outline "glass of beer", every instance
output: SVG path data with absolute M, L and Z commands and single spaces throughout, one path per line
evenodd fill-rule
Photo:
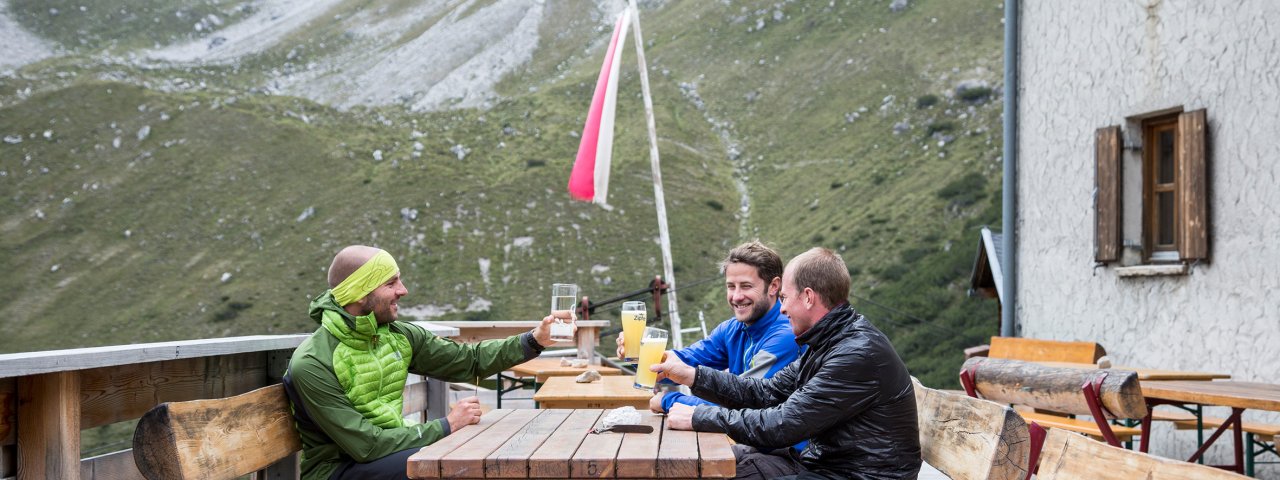
M 552 296 L 551 315 L 555 318 L 555 322 L 550 325 L 551 340 L 560 341 L 574 342 L 574 332 L 573 323 L 576 319 L 576 308 L 578 289 L 577 284 L 552 284 Z
M 636 363 L 639 357 L 641 341 L 646 327 L 646 318 L 647 310 L 645 302 L 639 301 L 623 302 L 621 314 L 621 320 L 623 332 L 625 357 L 621 361 L 628 363 Z
M 657 373 L 650 371 L 650 366 L 661 363 L 662 357 L 667 345 L 668 334 L 666 330 L 650 327 L 646 327 L 640 342 L 639 357 L 636 374 L 633 387 L 640 389 L 654 389 Z

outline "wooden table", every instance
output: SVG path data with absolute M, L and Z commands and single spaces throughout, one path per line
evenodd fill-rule
M 1244 473 L 1244 451 L 1241 415 L 1246 408 L 1280 412 L 1280 385 L 1252 382 L 1218 380 L 1214 381 L 1150 381 L 1140 384 L 1149 407 L 1163 404 L 1231 407 L 1233 414 L 1210 437 L 1187 462 L 1195 462 L 1228 429 L 1233 430 L 1235 464 L 1228 467 L 1239 473 Z M 1144 420 L 1141 450 L 1147 451 L 1150 426 L 1150 415 Z
M 583 367 L 577 367 L 561 366 L 560 358 L 547 358 L 539 357 L 513 367 L 509 369 L 515 376 L 526 377 L 533 377 L 536 384 L 546 383 L 550 377 L 575 377 L 588 370 L 595 370 L 604 376 L 613 376 L 621 374 L 621 370 L 612 367 L 588 365 Z
M 1196 380 L 1205 381 L 1219 379 L 1228 379 L 1232 376 L 1228 374 L 1209 372 L 1186 371 L 1154 369 L 1138 367 L 1120 366 L 1114 366 L 1109 369 L 1118 370 L 1133 371 L 1137 373 L 1139 381 L 1190 380 Z M 1056 367 L 1086 369 L 1098 369 L 1097 364 L 1062 362 L 1035 362 L 1043 365 Z
M 420 450 L 409 458 L 407 468 L 408 477 L 417 479 L 438 478 L 728 478 L 735 474 L 736 465 L 728 437 L 723 434 L 666 430 L 663 416 L 643 413 L 641 422 L 655 427 L 652 434 L 587 433 L 607 411 L 597 409 L 563 410 L 512 409 L 491 411 L 482 416 L 480 423 L 462 428 L 441 440 Z
M 634 388 L 634 376 L 605 376 L 600 381 L 588 383 L 576 383 L 572 377 L 550 377 L 535 394 L 533 399 L 543 408 L 616 408 L 626 406 L 632 406 L 643 411 L 647 411 L 649 402 L 654 394 L 652 390 Z

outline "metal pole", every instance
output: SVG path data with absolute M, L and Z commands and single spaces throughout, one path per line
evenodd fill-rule
M 639 14 L 635 0 L 629 0 L 629 6 L 632 10 L 632 20 L 641 86 L 649 137 L 652 172 L 663 262 L 665 281 L 672 294 L 667 296 L 671 321 L 670 338 L 674 349 L 682 348 L 681 325 L 677 303 L 677 297 L 674 293 L 676 286 L 674 276 L 670 242 L 661 177 L 654 111 L 650 93 Z
M 1000 260 L 1004 283 L 1003 288 L 1004 297 L 1001 314 L 1001 336 L 1014 337 L 1017 309 L 1017 257 L 1016 252 L 1017 218 L 1016 202 L 1017 196 L 1016 168 L 1017 160 L 1017 125 L 1018 91 L 1017 63 L 1018 49 L 1018 0 L 1004 0 L 1004 57 L 1003 148 L 1002 243 L 1003 256 Z

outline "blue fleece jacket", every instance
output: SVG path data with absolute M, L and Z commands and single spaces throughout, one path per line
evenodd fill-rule
M 682 361 L 691 366 L 705 366 L 718 370 L 726 370 L 735 375 L 762 378 L 770 378 L 798 357 L 800 348 L 791 329 L 789 319 L 780 313 L 780 303 L 776 302 L 771 310 L 750 326 L 733 319 L 721 323 L 705 338 L 688 347 L 673 351 Z M 680 403 L 693 406 L 712 403 L 691 395 L 687 395 L 677 392 L 668 392 L 663 398 L 663 409 L 668 412 L 674 403 Z

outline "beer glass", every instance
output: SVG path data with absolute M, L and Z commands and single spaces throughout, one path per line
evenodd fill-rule
M 552 296 L 551 315 L 555 317 L 555 322 L 550 325 L 551 340 L 571 342 L 575 341 L 573 323 L 576 319 L 575 309 L 577 300 L 578 288 L 577 284 L 552 284 Z
M 625 356 L 622 361 L 628 363 L 636 363 L 639 355 L 641 342 L 646 326 L 646 317 L 647 311 L 645 302 L 640 301 L 623 302 L 621 315 L 624 343 L 624 352 Z
M 637 371 L 633 387 L 640 389 L 654 389 L 657 373 L 650 371 L 650 366 L 661 363 L 663 353 L 666 349 L 668 334 L 666 330 L 650 327 L 646 327 L 640 343 Z

